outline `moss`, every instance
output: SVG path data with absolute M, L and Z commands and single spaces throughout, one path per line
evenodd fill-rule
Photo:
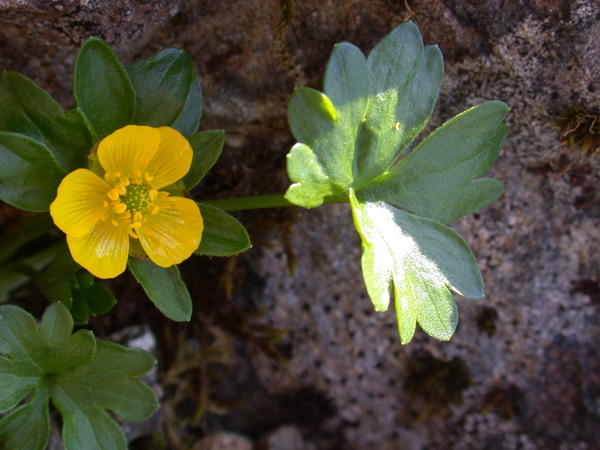
M 448 361 L 437 358 L 428 353 L 416 355 L 409 360 L 407 366 L 408 375 L 404 387 L 407 394 L 412 398 L 423 400 L 433 410 L 443 409 L 452 404 L 461 404 L 463 391 L 473 384 L 467 367 L 462 360 L 456 357 Z
M 596 111 L 589 110 L 579 107 L 570 107 L 563 111 L 559 116 L 555 123 L 560 129 L 560 144 L 568 148 L 579 149 L 585 157 L 590 157 L 600 152 L 600 114 Z
M 496 331 L 496 322 L 498 318 L 497 312 L 494 308 L 486 307 L 482 307 L 477 316 L 476 322 L 479 329 L 480 330 L 490 336 L 495 335 Z

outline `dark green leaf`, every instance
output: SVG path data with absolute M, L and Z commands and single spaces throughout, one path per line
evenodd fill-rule
M 183 179 L 183 182 L 187 190 L 190 190 L 197 185 L 214 165 L 220 157 L 224 143 L 224 130 L 210 130 L 196 133 L 188 137 L 188 139 L 193 150 L 194 154 L 190 169 Z
M 161 49 L 152 59 L 135 61 L 127 69 L 137 94 L 137 108 L 135 123 L 143 125 L 156 126 L 172 126 L 184 122 L 197 125 L 201 112 L 201 95 L 199 104 L 193 111 L 189 105 L 193 100 L 192 95 L 199 96 L 198 92 L 194 92 L 197 81 L 193 62 L 187 53 L 182 50 L 174 48 Z
M 508 107 L 503 102 L 491 101 L 472 108 L 456 116 L 434 131 L 406 157 L 402 159 L 388 171 L 366 186 L 361 193 L 362 197 L 372 200 L 383 200 L 396 206 L 443 223 L 449 223 L 486 205 L 497 198 L 502 193 L 502 183 L 489 179 L 472 180 L 487 172 L 495 160 L 507 134 L 506 126 L 502 122 L 508 111 Z
M 49 264 L 64 245 L 65 244 L 56 244 L 13 261 L 0 268 L 0 303 L 5 302 L 9 293 L 25 283 L 29 280 L 29 273 L 41 270 Z M 30 268 L 27 271 L 20 270 L 24 268 Z
M 185 284 L 181 279 L 177 266 L 172 266 L 167 268 L 159 267 L 149 260 L 139 260 L 134 258 L 130 258 L 128 263 L 129 269 L 155 306 L 167 317 L 175 321 L 190 321 L 192 310 L 192 303 L 190 295 Z
M 172 127 L 181 132 L 184 136 L 188 136 L 196 132 L 199 124 L 202 112 L 203 102 L 202 91 L 199 79 L 197 77 L 193 84 L 187 99 L 183 110 L 176 120 Z
M 361 202 L 351 195 L 351 203 L 355 225 L 361 237 L 363 247 L 362 268 L 367 290 L 377 311 L 387 310 L 390 300 L 390 287 L 393 286 L 399 330 L 402 343 L 408 343 L 412 338 L 417 323 L 429 334 L 437 339 L 448 340 L 453 335 L 458 319 L 458 314 L 451 290 L 465 297 L 472 298 L 483 298 L 483 281 L 475 259 L 468 246 L 455 232 L 434 221 L 407 213 L 384 203 Z
M 90 316 L 102 315 L 108 313 L 117 302 L 112 293 L 104 286 L 98 283 L 94 283 L 87 287 L 73 290 L 73 305 L 70 311 L 74 321 L 78 325 L 87 324 Z
M 42 450 L 46 448 L 50 432 L 50 425 L 48 407 L 48 395 L 43 389 L 39 389 L 32 397 L 30 401 L 12 411 L 0 420 L 0 448 L 7 450 Z
M 78 264 L 74 262 L 66 245 L 63 245 L 61 250 L 56 255 L 55 259 L 39 274 L 33 277 L 37 286 L 47 299 L 51 302 L 59 301 L 64 304 L 67 308 L 71 309 L 73 297 L 71 288 L 75 281 L 75 274 L 80 268 Z
M 8 132 L 0 132 L 0 199 L 20 209 L 37 212 L 47 211 L 56 194 L 57 187 L 64 175 L 49 150 L 42 144 L 26 136 Z
M 47 232 L 52 228 L 53 222 L 48 214 L 35 214 L 23 218 L 15 223 L 6 223 L 3 227 L 2 233 L 0 236 L 0 264 L 5 262 L 10 258 L 22 247 Z
M 63 171 L 68 172 L 85 165 L 87 156 L 92 146 L 92 140 L 83 118 L 76 110 L 65 112 L 61 106 L 57 103 L 42 89 L 36 84 L 27 78 L 19 74 L 7 71 L 0 74 L 0 131 L 5 131 L 23 134 L 46 146 L 51 152 Z
M 135 92 L 127 73 L 115 55 L 112 49 L 102 40 L 95 38 L 90 38 L 83 45 L 78 54 L 75 66 L 74 83 L 74 95 L 78 106 L 89 122 L 95 132 L 97 139 L 101 139 L 116 130 L 132 122 L 135 114 L 136 106 Z
M 252 247 L 251 241 L 245 228 L 237 219 L 216 207 L 200 203 L 198 203 L 204 222 L 204 229 L 200 245 L 198 249 L 195 253 L 200 255 L 215 256 L 231 256 L 242 252 Z

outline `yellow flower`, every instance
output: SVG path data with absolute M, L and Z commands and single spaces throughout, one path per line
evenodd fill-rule
M 75 261 L 99 278 L 112 278 L 122 273 L 126 267 L 130 246 L 130 239 L 137 239 L 148 256 L 156 265 L 167 267 L 184 261 L 198 248 L 203 230 L 203 221 L 197 204 L 192 200 L 181 197 L 173 197 L 160 189 L 178 181 L 188 172 L 193 156 L 193 152 L 187 140 L 177 131 L 169 127 L 156 128 L 130 125 L 116 131 L 102 140 L 98 145 L 97 158 L 105 173 L 102 178 L 89 169 L 77 169 L 66 176 L 60 184 L 56 198 L 49 209 L 55 223 L 67 236 L 67 243 Z

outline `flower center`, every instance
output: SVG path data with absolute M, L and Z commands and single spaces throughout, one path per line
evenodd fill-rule
M 126 187 L 126 191 L 125 194 L 120 196 L 120 199 L 126 206 L 127 211 L 131 212 L 135 212 L 142 211 L 148 205 L 149 201 L 149 191 L 147 187 L 143 185 L 139 184 L 131 184 Z

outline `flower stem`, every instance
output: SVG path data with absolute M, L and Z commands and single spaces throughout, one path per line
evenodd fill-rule
M 225 211 L 236 211 L 284 207 L 291 207 L 296 206 L 285 199 L 284 195 L 278 194 L 280 195 L 269 195 L 253 196 L 214 200 L 200 201 L 201 203 L 217 207 Z M 323 204 L 340 203 L 348 203 L 348 198 L 345 196 L 331 196 L 324 199 Z

